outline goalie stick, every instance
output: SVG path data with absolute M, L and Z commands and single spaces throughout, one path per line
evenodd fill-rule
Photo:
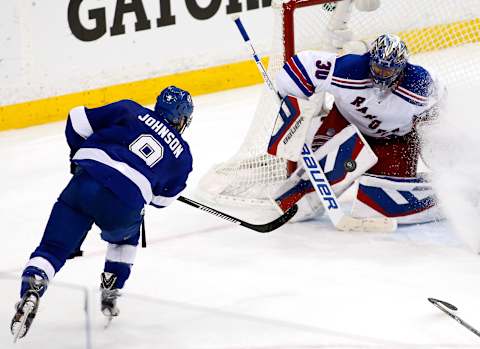
M 254 224 L 246 222 L 238 218 L 234 217 L 222 212 L 188 198 L 180 196 L 177 200 L 191 206 L 202 210 L 223 219 L 242 226 L 255 231 L 262 233 L 267 233 L 276 229 L 280 227 L 289 221 L 296 213 L 298 209 L 297 205 L 292 206 L 289 210 L 279 217 L 272 221 L 264 224 Z
M 311 148 L 308 144 L 304 143 L 300 157 L 303 165 L 315 190 L 327 213 L 330 220 L 337 230 L 345 231 L 391 232 L 397 229 L 397 222 L 395 219 L 383 217 L 361 218 L 355 218 L 344 213 L 341 208 L 339 202 L 328 181 L 323 170 L 315 159 Z M 280 107 L 279 114 L 286 123 L 291 121 L 287 120 L 281 109 L 283 99 L 275 88 L 272 81 L 257 54 L 252 44 L 248 34 L 239 16 L 233 18 L 233 19 L 244 41 L 250 49 L 253 58 L 263 78 L 265 83 L 273 94 L 275 95 Z
M 476 335 L 480 337 L 480 332 L 467 323 L 462 319 L 458 316 L 451 312 L 452 311 L 456 311 L 459 309 L 458 308 L 450 303 L 433 298 L 428 298 L 428 301 L 434 305 L 438 308 L 443 312 L 452 318 L 460 324 L 472 332 Z

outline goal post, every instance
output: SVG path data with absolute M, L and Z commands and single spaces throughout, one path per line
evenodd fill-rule
M 336 1 L 314 0 L 273 0 L 271 9 L 274 20 L 273 36 L 269 58 L 268 71 L 272 79 L 282 67 L 285 60 L 301 50 L 314 49 L 344 53 L 353 47 L 367 49 L 369 43 L 379 35 L 386 32 L 397 34 L 408 44 L 412 63 L 421 64 L 433 71 L 449 86 L 461 85 L 466 86 L 480 81 L 480 0 L 453 1 L 449 0 L 344 0 Z M 266 89 L 259 100 L 253 120 L 240 148 L 228 161 L 215 165 L 200 181 L 196 192 L 197 198 L 219 205 L 274 208 L 270 198 L 289 175 L 288 162 L 284 159 L 267 155 L 267 148 L 278 106 Z M 315 118 L 320 112 L 324 101 L 321 93 L 307 101 L 300 101 L 302 114 L 310 119 Z M 362 4 L 370 2 L 379 2 L 378 8 L 366 10 Z

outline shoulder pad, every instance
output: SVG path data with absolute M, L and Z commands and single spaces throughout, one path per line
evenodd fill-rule
M 366 53 L 362 55 L 352 54 L 348 54 L 337 58 L 333 76 L 339 78 L 351 80 L 362 80 L 370 78 L 369 67 L 369 53 Z
M 432 78 L 428 71 L 422 67 L 408 63 L 405 69 L 405 73 L 403 78 L 399 85 L 393 90 L 393 93 L 412 104 L 420 106 L 424 106 L 428 104 L 428 99 L 433 93 L 434 86 Z
M 427 70 L 420 66 L 415 65 L 411 64 L 407 64 L 404 77 L 399 86 L 415 94 L 419 95 L 423 97 L 427 97 L 431 95 L 433 87 L 433 81 L 431 76 Z

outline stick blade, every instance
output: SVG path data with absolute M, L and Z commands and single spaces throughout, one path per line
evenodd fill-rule
M 348 231 L 371 232 L 394 232 L 397 228 L 397 222 L 395 219 L 384 217 L 361 218 L 357 218 L 346 215 L 344 215 L 340 221 L 335 225 L 338 230 L 344 231 Z
M 428 298 L 428 301 L 433 304 L 440 304 L 446 307 L 451 310 L 456 311 L 458 310 L 458 308 L 452 304 L 445 301 L 440 300 L 438 299 L 432 298 Z
M 289 221 L 298 211 L 298 206 L 294 205 L 287 211 L 282 215 L 276 219 L 270 222 L 265 224 L 261 224 L 257 225 L 244 222 L 241 225 L 261 233 L 267 233 L 279 228 Z

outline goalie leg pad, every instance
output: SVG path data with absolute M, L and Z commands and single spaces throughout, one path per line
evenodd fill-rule
M 336 195 L 340 195 L 359 177 L 363 174 L 376 163 L 377 159 L 375 155 L 363 138 L 355 126 L 349 125 L 319 148 L 314 154 L 316 160 L 324 171 L 329 182 Z M 295 220 L 297 221 L 312 217 L 316 213 L 323 212 L 323 208 L 320 201 L 314 192 L 314 188 L 310 182 L 307 174 L 303 167 L 299 167 L 292 175 L 279 189 L 275 197 L 275 201 L 279 208 L 284 212 L 297 203 L 299 210 L 296 215 Z M 308 204 L 303 205 L 302 200 L 308 201 Z
M 424 174 L 419 174 L 419 176 L 411 178 L 386 176 L 369 175 L 365 175 L 360 178 L 356 199 L 353 204 L 352 209 L 352 216 L 361 218 L 368 217 L 379 217 L 383 216 L 396 218 L 399 224 L 408 224 L 425 223 L 437 220 L 443 219 L 444 217 L 437 204 L 436 198 L 428 177 Z
M 294 176 L 292 175 L 282 187 L 279 191 L 281 193 L 275 200 L 277 204 L 283 212 L 285 212 L 301 199 L 305 194 L 311 193 L 315 191 L 309 179 L 302 179 L 302 177 Z M 306 172 L 304 171 L 296 171 L 297 175 L 301 172 Z

